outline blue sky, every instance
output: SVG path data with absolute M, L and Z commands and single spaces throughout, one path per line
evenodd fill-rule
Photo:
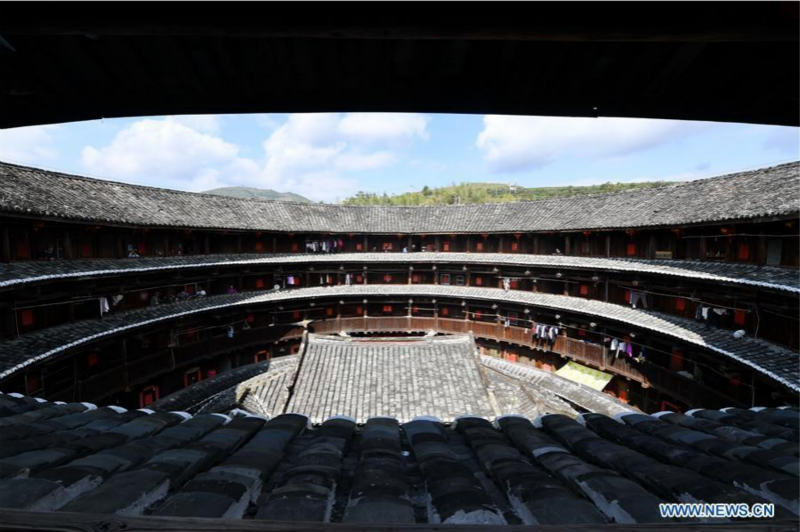
M 610 181 L 687 180 L 760 167 L 800 159 L 800 129 L 791 127 L 640 119 L 531 117 L 464 115 L 347 113 L 318 114 L 220 115 L 127 118 L 0 130 L 0 160 L 100 178 L 193 191 L 233 185 L 254 186 L 298 193 L 315 200 L 336 202 L 360 190 L 390 194 L 469 181 L 514 183 L 525 186 L 583 185 Z

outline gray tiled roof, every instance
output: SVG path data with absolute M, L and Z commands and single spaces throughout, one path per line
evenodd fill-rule
M 566 400 L 586 410 L 611 416 L 634 411 L 630 406 L 617 399 L 576 382 L 571 381 L 553 373 L 533 367 L 488 356 L 481 356 L 482 364 L 491 369 L 521 382 L 529 384 L 534 388 L 548 392 Z M 547 413 L 565 413 L 548 410 Z
M 426 523 L 561 525 L 584 523 L 659 523 L 658 502 L 774 502 L 777 520 L 798 518 L 798 482 L 790 463 L 797 464 L 796 447 L 766 450 L 767 439 L 755 437 L 740 442 L 721 430 L 747 419 L 754 427 L 769 426 L 791 428 L 799 415 L 797 409 L 729 412 L 700 411 L 690 416 L 667 420 L 631 413 L 617 421 L 602 414 L 584 414 L 576 420 L 560 415 L 546 415 L 533 421 L 516 415 L 496 418 L 465 417 L 450 425 L 422 417 L 403 424 L 392 418 L 374 418 L 361 425 L 336 417 L 313 427 L 304 415 L 284 414 L 271 418 L 230 415 L 135 411 L 77 403 L 55 404 L 18 395 L 0 395 L 0 508 L 45 512 L 101 513 L 143 517 L 134 528 L 147 528 L 148 515 L 288 521 L 405 524 Z M 703 429 L 685 428 L 683 418 L 700 423 Z M 720 423 L 702 426 L 706 417 L 719 417 Z
M 548 231 L 676 225 L 796 214 L 799 210 L 797 200 L 800 189 L 800 162 L 792 163 L 654 189 L 516 203 L 413 207 L 349 206 L 272 202 L 175 191 L 86 178 L 0 162 L 0 212 L 142 226 L 166 226 L 284 231 L 379 233 L 435 233 Z
M 333 415 L 349 416 L 361 424 L 371 417 L 388 416 L 407 421 L 419 415 L 430 415 L 447 422 L 464 413 L 486 411 L 483 415 L 523 415 L 531 419 L 547 413 L 557 413 L 575 417 L 579 414 L 570 404 L 580 405 L 583 409 L 613 415 L 637 410 L 603 393 L 549 372 L 487 356 L 480 356 L 485 383 L 475 371 L 474 356 L 476 348 L 469 336 L 436 336 L 413 340 L 396 338 L 386 341 L 359 342 L 339 336 L 323 336 L 311 334 L 305 341 L 308 346 L 301 375 L 295 375 L 301 354 L 284 356 L 271 360 L 268 369 L 261 363 L 242 367 L 254 371 L 261 368 L 262 373 L 232 386 L 224 394 L 233 398 L 229 403 L 219 401 L 207 408 L 198 409 L 193 405 L 210 403 L 215 397 L 207 398 L 208 387 L 193 385 L 147 407 L 156 410 L 182 409 L 192 412 L 225 412 L 237 405 L 254 414 L 271 417 L 287 412 L 303 414 L 318 423 Z M 238 368 L 221 374 L 229 383 L 242 375 Z M 296 394 L 290 400 L 289 391 L 295 381 Z M 190 406 L 185 408 L 186 398 L 191 398 Z M 441 384 L 456 382 L 458 387 Z M 449 357 L 449 366 L 441 361 Z M 434 390 L 430 385 L 431 381 L 437 382 Z M 176 402 L 171 396 L 185 402 Z
M 556 269 L 563 268 L 596 271 L 610 271 L 662 275 L 722 283 L 730 283 L 800 293 L 800 276 L 797 269 L 712 261 L 664 260 L 582 257 L 574 256 L 489 253 L 437 252 L 397 253 L 366 253 L 314 254 L 232 254 L 124 259 L 89 259 L 15 262 L 0 266 L 0 288 L 51 280 L 128 274 L 194 268 L 263 265 L 287 266 L 303 264 L 336 266 L 349 263 L 402 264 L 457 264 L 502 265 Z
M 29 365 L 86 342 L 158 322 L 216 309 L 275 302 L 321 298 L 360 297 L 433 297 L 506 302 L 578 313 L 614 321 L 668 336 L 698 346 L 734 359 L 795 390 L 800 390 L 800 359 L 797 353 L 762 340 L 748 337 L 735 339 L 730 331 L 715 328 L 696 321 L 656 312 L 592 300 L 568 296 L 500 289 L 435 285 L 352 285 L 308 288 L 272 292 L 252 292 L 209 297 L 178 303 L 145 308 L 108 316 L 102 320 L 88 320 L 37 331 L 0 344 L 0 380 Z
M 307 414 L 315 424 L 334 415 L 352 416 L 360 424 L 373 417 L 393 417 L 404 423 L 419 415 L 433 415 L 446 422 L 452 421 L 456 416 L 468 414 L 491 417 L 494 413 L 481 376 L 474 343 L 467 335 L 445 336 L 409 339 L 397 338 L 367 339 L 353 339 L 310 334 L 306 349 L 296 381 L 295 390 L 286 407 L 286 411 Z

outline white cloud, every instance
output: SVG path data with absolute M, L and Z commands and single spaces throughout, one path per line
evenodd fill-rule
M 486 115 L 483 129 L 478 136 L 476 146 L 484 152 L 484 160 L 492 171 L 516 171 L 544 166 L 559 158 L 572 157 L 591 159 L 623 155 L 647 149 L 681 136 L 686 131 L 681 122 L 664 120 L 612 118 L 577 118 L 506 116 Z M 699 125 L 698 130 L 705 126 Z
M 215 115 L 182 115 L 169 117 L 166 119 L 181 124 L 203 133 L 218 135 L 221 129 L 221 120 L 219 116 Z
M 177 119 L 142 119 L 118 132 L 109 145 L 99 148 L 87 146 L 82 150 L 81 159 L 88 171 L 96 175 L 113 179 L 134 180 L 139 184 L 196 189 L 195 180 L 207 180 L 211 169 L 225 170 L 237 160 L 238 147 L 215 136 L 198 130 Z
M 399 159 L 395 151 L 399 143 L 426 137 L 427 118 L 401 114 L 399 119 L 394 121 L 394 115 L 381 115 L 376 119 L 363 115 L 316 114 L 293 114 L 273 130 L 262 144 L 264 156 L 255 158 L 242 157 L 239 146 L 224 140 L 220 135 L 219 121 L 193 116 L 140 120 L 120 131 L 106 147 L 85 146 L 82 153 L 82 162 L 87 170 L 97 176 L 159 186 L 199 191 L 222 186 L 241 185 L 295 192 L 315 200 L 333 201 L 354 193 L 360 187 L 351 174 L 388 167 Z
M 47 125 L 43 126 L 34 126 L 0 130 L 0 160 L 20 164 L 39 164 L 54 159 L 57 153 L 53 145 L 52 131 L 58 127 L 54 125 Z
M 412 140 L 416 137 L 423 139 L 428 139 L 427 125 L 429 118 L 418 114 L 364 113 L 349 113 L 338 123 L 338 131 L 347 138 L 366 143 L 394 143 Z

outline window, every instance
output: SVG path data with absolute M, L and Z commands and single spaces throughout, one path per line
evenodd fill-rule
M 444 273 L 440 275 L 440 284 L 444 284 L 447 285 L 451 284 L 451 278 L 450 274 L 448 274 Z
M 738 248 L 737 259 L 740 260 L 745 261 L 750 259 L 750 246 L 746 243 L 741 243 Z
M 681 371 L 683 368 L 683 354 L 681 350 L 676 350 L 671 353 L 669 365 L 669 369 L 672 371 Z
M 23 240 L 17 242 L 16 247 L 16 259 L 30 259 L 30 248 L 27 241 L 21 241 Z
M 28 394 L 32 394 L 40 390 L 40 380 L 38 375 L 28 374 L 26 377 L 26 390 Z
M 465 282 L 465 276 L 463 275 L 456 275 L 455 280 L 455 284 L 459 286 L 464 286 Z
M 34 310 L 30 309 L 25 309 L 20 311 L 20 322 L 23 327 L 31 327 L 35 322 Z
M 253 359 L 254 363 L 269 360 L 270 356 L 268 350 L 267 352 L 266 348 L 255 353 Z
M 140 393 L 139 396 L 139 403 L 141 409 L 149 405 L 155 401 L 159 399 L 159 387 L 155 385 L 145 387 Z
M 198 382 L 202 380 L 201 370 L 196 367 L 186 371 L 184 375 L 184 387 L 187 387 Z

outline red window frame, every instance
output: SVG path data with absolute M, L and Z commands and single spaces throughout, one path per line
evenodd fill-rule
M 159 399 L 159 387 L 156 385 L 151 385 L 144 388 L 140 391 L 139 398 L 139 404 L 140 408 L 144 408 Z

